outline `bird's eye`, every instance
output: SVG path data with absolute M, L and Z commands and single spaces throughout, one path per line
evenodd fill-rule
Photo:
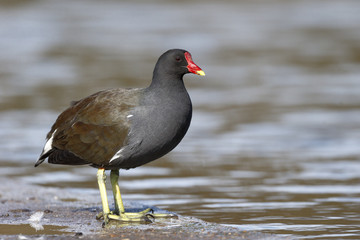
M 175 60 L 178 62 L 182 61 L 181 60 L 181 57 L 180 56 L 176 56 Z

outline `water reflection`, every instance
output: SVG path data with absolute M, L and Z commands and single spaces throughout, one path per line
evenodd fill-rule
M 268 1 L 210 2 L 206 1 L 137 3 L 112 1 L 98 2 L 90 1 L 54 1 L 25 3 L 21 1 L 0 7 L 0 124 L 0 173 L 29 183 L 70 189 L 79 188 L 85 191 L 96 191 L 95 170 L 87 167 L 70 167 L 46 165 L 36 169 L 32 168 L 44 144 L 44 137 L 58 113 L 66 107 L 71 100 L 78 99 L 95 91 L 112 87 L 138 87 L 147 85 L 155 62 L 159 54 L 168 48 L 179 47 L 188 49 L 207 74 L 206 80 L 187 76 L 186 81 L 195 109 L 192 125 L 187 136 L 175 151 L 163 159 L 134 170 L 122 171 L 120 181 L 125 201 L 137 200 L 182 214 L 199 217 L 205 220 L 235 226 L 242 230 L 256 230 L 313 239 L 359 239 L 359 224 L 360 142 L 359 81 L 360 18 L 358 1 Z

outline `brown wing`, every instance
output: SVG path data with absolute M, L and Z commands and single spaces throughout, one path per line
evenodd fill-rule
M 116 152 L 123 146 L 129 131 L 130 126 L 127 117 L 130 111 L 138 102 L 138 96 L 136 89 L 129 90 L 121 89 L 116 89 L 96 93 L 73 104 L 60 115 L 47 136 L 47 140 L 55 133 L 53 137 L 52 147 L 58 150 L 69 152 L 85 162 L 101 166 L 106 165 Z

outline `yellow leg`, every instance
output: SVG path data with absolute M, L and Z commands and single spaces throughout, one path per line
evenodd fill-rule
M 125 211 L 121 196 L 120 189 L 118 184 L 119 174 L 119 170 L 111 170 L 110 177 L 112 186 L 113 196 L 114 194 L 115 212 L 116 214 L 120 215 L 125 213 Z
M 106 179 L 105 169 L 101 168 L 99 168 L 97 174 L 97 179 L 99 187 L 100 193 L 103 209 L 103 215 L 105 223 L 109 222 L 108 221 L 108 215 L 110 214 L 110 210 L 107 197 L 105 181 Z
M 153 222 L 150 220 L 157 218 L 176 218 L 177 216 L 173 214 L 154 214 L 151 208 L 146 209 L 140 212 L 125 212 L 123 202 L 121 197 L 120 190 L 118 183 L 119 175 L 119 170 L 112 170 L 110 174 L 110 178 L 114 197 L 115 207 L 115 211 L 111 213 L 109 206 L 106 190 L 106 184 L 105 186 L 106 178 L 105 169 L 99 168 L 97 173 L 97 177 L 101 198 L 103 208 L 103 212 L 98 215 L 98 219 L 103 215 L 105 224 L 109 224 L 108 223 L 110 219 L 126 222 Z
M 125 212 L 124 206 L 123 203 L 121 196 L 120 189 L 118 184 L 119 174 L 119 170 L 111 170 L 110 176 L 112 187 L 114 197 L 115 207 L 115 211 L 116 215 L 114 214 L 110 214 L 109 217 L 111 219 L 128 222 L 152 222 L 151 219 L 156 218 L 172 218 L 177 217 L 176 215 L 172 214 L 154 214 L 152 209 L 150 208 L 144 210 L 140 212 Z
M 149 213 L 149 212 L 153 211 L 150 208 L 138 213 L 133 213 L 125 212 L 125 210 L 121 196 L 120 189 L 118 184 L 119 174 L 119 170 L 111 170 L 110 177 L 114 198 L 115 206 L 115 210 L 114 214 L 110 214 L 109 217 L 111 219 L 127 222 L 151 222 Z

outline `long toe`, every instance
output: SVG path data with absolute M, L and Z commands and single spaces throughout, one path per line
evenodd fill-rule
M 145 213 L 123 213 L 119 215 L 111 214 L 108 215 L 109 219 L 114 220 L 125 222 L 129 222 L 146 223 L 152 223 L 152 219 L 151 214 Z
M 169 218 L 178 219 L 178 216 L 174 214 L 168 213 L 153 213 L 152 210 L 137 212 L 126 212 L 119 215 L 110 213 L 108 216 L 109 219 L 118 221 L 127 222 L 147 223 L 151 223 L 155 221 L 155 219 L 162 219 Z
M 151 214 L 156 218 L 171 218 L 178 219 L 178 216 L 175 214 L 168 213 L 170 214 L 164 213 L 158 213 L 156 214 Z
M 96 215 L 96 220 L 100 220 L 105 218 L 104 217 L 103 212 L 101 212 Z

